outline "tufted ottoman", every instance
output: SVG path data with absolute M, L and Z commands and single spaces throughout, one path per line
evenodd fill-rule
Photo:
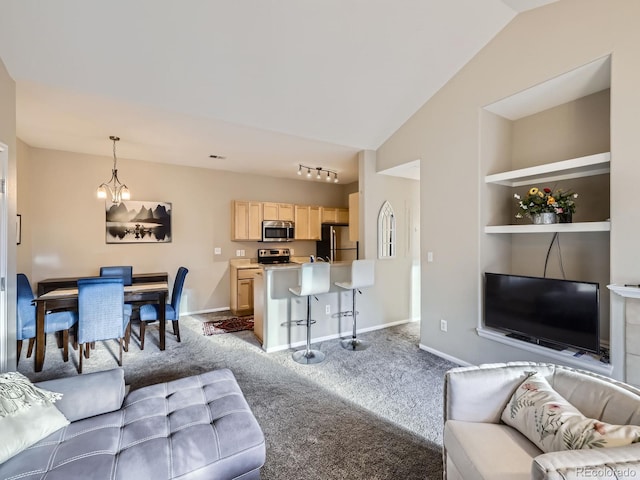
M 230 370 L 225 369 L 138 389 L 124 397 L 124 378 L 122 369 L 38 383 L 47 390 L 62 392 L 64 396 L 56 405 L 72 423 L 0 465 L 0 479 L 61 479 L 83 478 L 135 480 L 190 479 L 259 479 L 259 470 L 265 460 L 265 446 L 263 434 Z

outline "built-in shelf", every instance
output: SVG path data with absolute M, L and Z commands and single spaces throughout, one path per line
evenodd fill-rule
M 485 182 L 502 185 L 510 187 L 515 187 L 537 183 L 551 182 L 561 180 L 598 175 L 609 173 L 610 169 L 610 152 L 606 152 L 597 154 L 520 169 L 485 176 Z
M 572 349 L 566 349 L 561 351 L 557 351 L 549 348 L 508 337 L 504 333 L 484 327 L 480 327 L 476 329 L 479 336 L 504 344 L 548 357 L 565 365 L 586 370 L 608 376 L 612 376 L 613 372 L 613 366 L 609 363 L 604 363 L 594 356 L 587 353 L 581 353 Z
M 607 288 L 617 294 L 623 297 L 632 298 L 640 298 L 640 288 L 636 286 L 628 286 L 613 284 L 609 284 L 611 285 L 607 285 Z
M 610 231 L 611 225 L 609 221 L 603 221 L 601 222 L 585 222 L 567 223 L 545 224 L 506 225 L 485 226 L 485 233 L 544 233 L 555 232 L 566 233 L 589 232 L 606 232 Z

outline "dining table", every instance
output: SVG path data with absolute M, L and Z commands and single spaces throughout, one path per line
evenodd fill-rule
M 77 310 L 78 306 L 77 277 L 74 282 L 76 286 L 70 286 L 59 288 L 55 288 L 37 296 L 33 301 L 36 307 L 36 326 L 34 370 L 38 372 L 42 371 L 45 354 L 45 316 L 48 311 Z M 132 283 L 132 285 L 124 286 L 124 302 L 153 303 L 163 306 L 166 304 L 168 295 L 168 282 L 165 280 L 147 283 Z M 159 308 L 159 335 L 160 350 L 165 350 L 165 338 L 166 324 L 165 308 Z M 68 277 L 63 279 L 69 283 L 71 279 Z

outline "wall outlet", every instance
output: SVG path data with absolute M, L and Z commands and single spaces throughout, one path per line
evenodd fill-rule
M 216 247 L 214 250 L 214 254 L 217 255 L 221 255 L 222 251 L 223 250 L 219 247 Z
M 433 252 L 429 251 L 428 253 L 427 251 L 427 262 L 433 262 L 434 258 L 433 256 Z
M 243 249 L 241 250 L 240 251 L 240 256 L 243 256 L 244 258 L 245 254 L 245 250 Z
M 447 332 L 448 327 L 448 323 L 446 320 L 442 319 L 440 321 L 440 330 L 444 332 Z
M 328 316 L 331 312 L 330 306 L 328 303 L 325 307 L 325 312 Z
M 293 248 L 289 248 L 290 254 L 292 257 L 294 254 L 294 250 Z
M 242 256 L 242 250 L 236 250 L 236 256 L 238 257 Z

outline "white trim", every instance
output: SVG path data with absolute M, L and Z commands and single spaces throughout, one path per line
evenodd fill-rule
M 9 239 L 14 238 L 9 233 L 8 179 L 9 172 L 8 157 L 8 146 L 0 142 L 0 180 L 4 182 L 3 189 L 0 193 L 0 277 L 0 281 L 4 281 L 4 287 L 0 292 L 0 372 L 4 372 L 8 369 L 9 347 L 9 300 L 8 291 L 9 287 L 8 252 Z
M 426 351 L 439 357 L 457 364 L 461 366 L 471 366 L 472 364 L 437 350 L 420 343 L 419 346 L 420 349 Z
M 198 314 L 202 314 L 218 312 L 228 310 L 230 310 L 230 307 L 226 306 L 228 307 L 221 307 L 217 308 L 194 311 L 182 313 L 181 312 L 180 317 Z
M 356 333 L 363 333 L 400 325 L 414 322 L 417 320 L 406 319 L 374 326 L 361 329 L 357 329 Z M 333 334 L 321 337 L 313 338 L 311 340 L 311 344 L 316 343 L 323 342 L 340 338 L 347 338 L 351 336 L 353 330 L 349 330 L 337 334 Z M 286 345 L 279 346 L 267 349 L 262 348 L 266 353 L 270 353 L 297 348 L 302 346 L 306 346 L 306 340 Z

